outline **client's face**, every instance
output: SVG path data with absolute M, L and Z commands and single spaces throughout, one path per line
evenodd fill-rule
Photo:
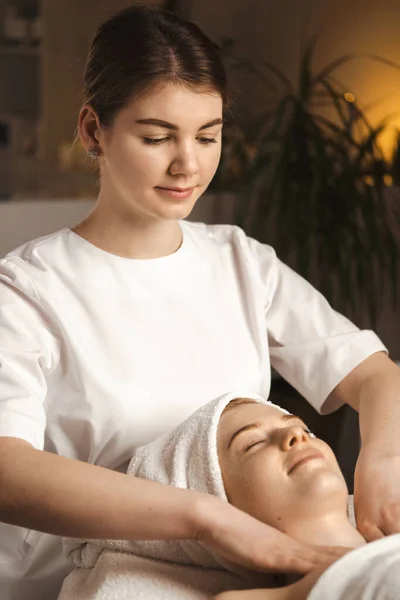
M 221 416 L 218 431 L 218 454 L 227 497 L 230 503 L 263 521 L 283 531 L 287 531 L 301 519 L 310 519 L 334 510 L 346 511 L 348 493 L 345 481 L 332 451 L 326 443 L 311 436 L 305 424 L 297 417 L 285 414 L 274 407 L 257 403 L 248 403 L 238 404 L 232 403 Z

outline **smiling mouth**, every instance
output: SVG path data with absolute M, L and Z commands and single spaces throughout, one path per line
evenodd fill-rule
M 299 455 L 291 465 L 288 471 L 288 475 L 294 472 L 297 468 L 310 461 L 316 459 L 323 459 L 324 457 L 322 453 L 317 451 L 313 451 L 315 452 L 309 452 L 305 454 L 299 454 Z
M 163 189 L 171 191 L 182 192 L 186 192 L 194 189 L 194 186 L 186 188 L 178 188 L 170 187 L 156 186 L 159 187 L 161 189 Z

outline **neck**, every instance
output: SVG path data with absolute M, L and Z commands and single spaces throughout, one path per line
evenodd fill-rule
M 182 232 L 177 220 L 152 219 L 130 214 L 117 214 L 99 201 L 86 219 L 73 228 L 74 232 L 101 249 L 121 257 L 135 259 L 152 259 L 170 255 L 178 250 L 182 242 Z
M 288 523 L 285 532 L 302 542 L 312 545 L 318 545 L 345 546 L 350 548 L 354 548 L 363 545 L 366 541 L 348 519 L 345 513 L 340 512 L 322 515 L 318 514 L 297 520 L 291 524 Z

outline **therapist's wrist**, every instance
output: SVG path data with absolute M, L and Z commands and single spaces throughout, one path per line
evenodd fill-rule
M 218 523 L 219 515 L 226 505 L 226 502 L 212 495 L 203 493 L 200 493 L 194 497 L 190 507 L 190 514 L 189 518 L 190 526 L 190 538 L 199 541 L 206 539 L 213 530 L 217 527 Z
M 396 455 L 400 456 L 400 411 L 397 407 L 396 414 L 391 417 L 385 417 L 382 413 L 385 409 L 384 407 L 382 411 L 371 404 L 365 410 L 364 414 L 360 414 L 360 451 L 371 456 L 381 456 Z

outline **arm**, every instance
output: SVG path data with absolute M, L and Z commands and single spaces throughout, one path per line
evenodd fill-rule
M 0 521 L 62 536 L 89 538 L 130 539 L 181 539 L 195 537 L 197 522 L 196 507 L 203 495 L 128 476 L 100 467 L 34 449 L 30 444 L 22 440 L 4 437 L 0 439 Z
M 400 370 L 384 353 L 377 353 L 366 359 L 347 376 L 332 392 L 333 397 L 343 400 L 359 412 L 359 418 L 362 444 L 355 475 L 355 505 L 358 529 L 370 541 L 392 533 L 400 532 L 400 451 Z
M 27 442 L 14 438 L 2 437 L 0 441 L 0 521 L 66 537 L 109 539 L 196 539 L 226 560 L 253 570 L 307 573 L 318 565 L 344 554 L 344 548 L 311 548 L 260 522 L 229 504 L 213 496 L 165 485 L 115 472 L 107 469 L 35 449 Z
M 383 353 L 376 353 L 366 359 L 346 376 L 333 391 L 331 395 L 333 401 L 337 399 L 346 402 L 359 413 L 361 437 L 363 446 L 378 446 L 389 441 L 393 450 L 400 452 L 400 438 L 399 434 L 400 416 L 400 369 Z

